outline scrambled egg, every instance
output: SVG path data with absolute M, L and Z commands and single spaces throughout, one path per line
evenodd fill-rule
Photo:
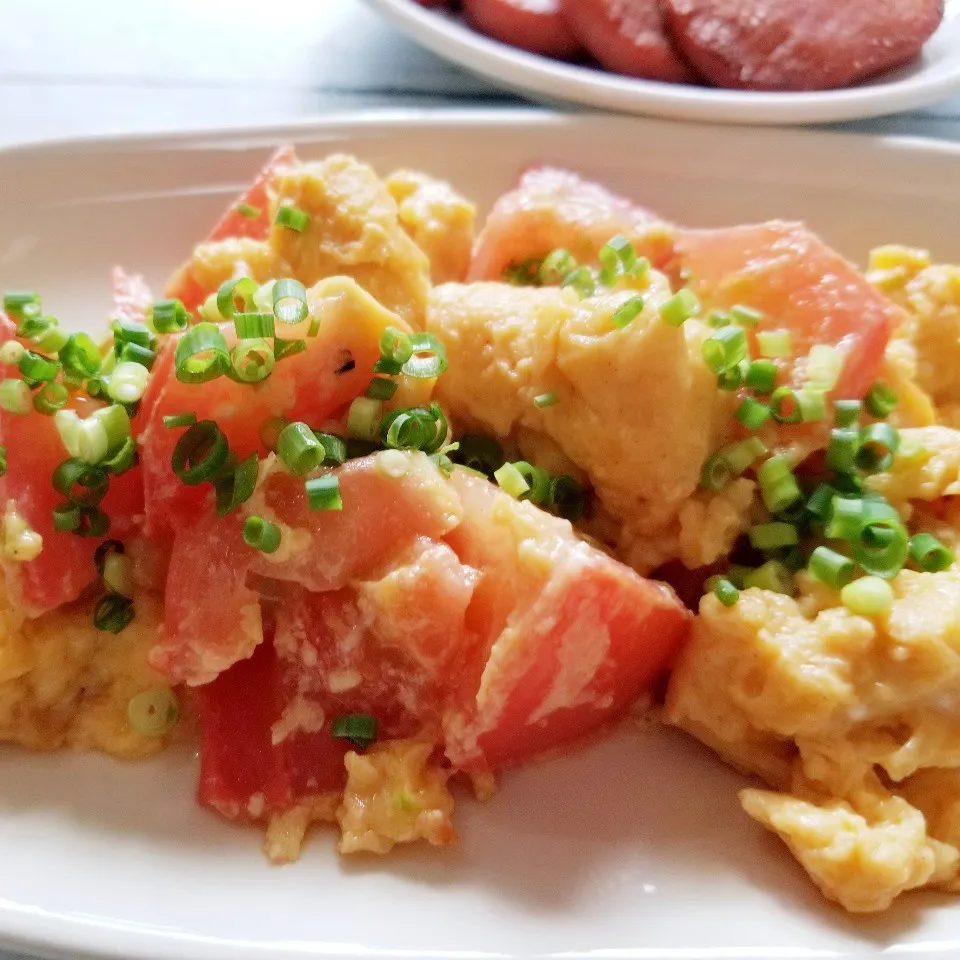
M 158 597 L 145 593 L 137 597 L 135 619 L 119 636 L 95 629 L 89 604 L 81 602 L 32 620 L 21 620 L 3 599 L 0 609 L 0 741 L 14 743 L 36 750 L 49 750 L 64 747 L 99 750 L 121 758 L 138 758 L 157 752 L 166 739 L 146 736 L 133 729 L 127 718 L 127 705 L 134 694 L 165 681 L 146 664 L 146 652 L 156 641 L 162 618 L 162 605 Z

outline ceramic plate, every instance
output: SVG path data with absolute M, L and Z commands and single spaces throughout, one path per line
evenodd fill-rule
M 416 41 L 436 53 L 494 81 L 539 100 L 569 101 L 598 108 L 643 115 L 721 123 L 798 124 L 832 122 L 878 116 L 921 107 L 960 91 L 960 0 L 948 0 L 945 20 L 914 63 L 849 89 L 804 93 L 771 93 L 725 90 L 706 87 L 641 80 L 611 74 L 592 67 L 568 64 L 522 51 L 485 37 L 469 28 L 458 15 L 424 8 L 413 0 L 368 0 L 369 4 Z
M 193 804 L 197 761 L 188 753 L 126 765 L 97 757 L 0 751 L 0 943 L 49 957 L 141 960 L 506 960 L 511 957 L 589 960 L 776 960 L 857 956 L 952 957 L 960 954 L 960 903 L 925 893 L 904 898 L 885 916 L 850 918 L 824 902 L 778 843 L 740 812 L 735 791 L 745 782 L 683 734 L 629 722 L 611 736 L 553 762 L 503 776 L 501 792 L 485 806 L 461 795 L 456 819 L 462 842 L 455 849 L 410 848 L 386 859 L 339 860 L 331 831 L 317 831 L 297 865 L 271 868 L 260 854 L 258 832 L 232 826 Z M 929 245 L 942 258 L 960 258 L 960 148 L 926 143 L 797 131 L 732 131 L 651 121 L 513 113 L 373 115 L 282 129 L 130 140 L 96 140 L 0 152 L 0 286 L 41 289 L 46 305 L 69 325 L 91 325 L 106 313 L 112 264 L 144 271 L 157 285 L 278 143 L 293 141 L 306 158 L 346 149 L 382 170 L 408 164 L 447 178 L 484 207 L 531 161 L 547 160 L 576 167 L 680 221 L 717 224 L 776 216 L 801 217 L 855 258 L 882 239 Z

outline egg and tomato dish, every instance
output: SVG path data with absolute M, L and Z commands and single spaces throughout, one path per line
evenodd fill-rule
M 960 886 L 960 500 L 960 268 L 933 264 L 924 250 L 878 247 L 864 275 L 800 223 L 775 222 L 703 231 L 673 224 L 564 169 L 533 167 L 475 231 L 475 208 L 446 184 L 409 170 L 385 177 L 348 155 L 307 162 L 283 148 L 155 297 L 139 277 L 116 269 L 108 336 L 66 332 L 35 292 L 6 292 L 0 317 L 3 601 L 0 611 L 0 739 L 32 749 L 82 748 L 134 759 L 196 737 L 200 745 L 199 803 L 229 820 L 262 824 L 271 860 L 294 860 L 312 823 L 337 822 L 342 852 L 386 852 L 400 842 L 454 843 L 452 779 L 490 797 L 496 771 L 550 755 L 643 705 L 656 720 L 683 728 L 753 780 L 739 796 L 746 813 L 780 837 L 827 898 L 852 911 L 881 911 L 905 890 Z

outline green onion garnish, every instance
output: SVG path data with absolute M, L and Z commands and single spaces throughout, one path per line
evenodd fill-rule
M 704 361 L 711 370 L 717 374 L 736 366 L 747 357 L 748 346 L 746 336 L 742 328 L 732 325 L 719 329 L 702 343 L 702 353 Z
M 898 515 L 889 517 L 876 517 L 869 520 L 860 530 L 858 538 L 851 542 L 851 550 L 855 561 L 869 574 L 887 579 L 894 577 L 903 567 L 907 557 L 909 547 L 908 536 Z
M 874 576 L 866 576 L 852 582 L 843 587 L 841 591 L 841 599 L 845 607 L 852 613 L 863 616 L 876 616 L 885 614 L 892 608 L 894 597 L 893 587 L 885 580 Z
M 79 524 L 72 531 L 76 536 L 95 539 L 103 537 L 110 531 L 110 518 L 97 506 L 78 507 L 79 513 Z
M 759 550 L 768 551 L 794 545 L 799 542 L 799 536 L 796 527 L 789 523 L 776 521 L 753 526 L 748 531 L 748 536 L 753 547 Z
M 595 279 L 592 271 L 587 266 L 580 266 L 565 277 L 561 285 L 564 287 L 572 287 L 579 295 L 583 299 L 590 297 L 595 293 L 596 285 Z
M 749 429 L 757 429 L 765 423 L 771 416 L 771 411 L 769 407 L 748 396 L 742 400 L 735 414 L 737 420 Z
M 72 503 L 63 503 L 54 507 L 52 513 L 52 518 L 54 530 L 58 532 L 73 532 L 80 526 L 81 518 L 80 508 Z
M 748 366 L 744 380 L 746 386 L 758 394 L 765 395 L 771 394 L 775 390 L 777 375 L 777 367 L 772 361 L 764 359 L 752 361 Z
M 273 313 L 253 312 L 238 312 L 233 315 L 235 329 L 238 339 L 242 340 L 246 339 L 271 338 L 275 336 L 275 318 Z
M 179 439 L 174 449 L 172 460 L 172 466 L 175 473 L 186 485 L 194 486 L 210 479 L 226 462 L 229 450 L 226 438 L 215 422 L 210 420 L 203 420 L 191 426 Z
M 535 466 L 525 461 L 516 461 L 511 465 L 524 480 L 528 488 L 526 498 L 537 504 L 542 504 L 549 497 L 551 487 L 549 474 L 541 468 Z
M 154 363 L 157 357 L 157 353 L 153 350 L 134 343 L 123 343 L 117 355 L 119 360 L 123 362 L 130 362 L 138 364 L 148 370 L 152 369 Z
M 698 314 L 701 308 L 700 303 L 693 291 L 688 288 L 683 288 L 659 306 L 659 314 L 662 320 L 671 326 L 680 327 L 685 321 Z
M 601 283 L 606 286 L 613 286 L 621 274 L 628 274 L 632 272 L 637 262 L 637 255 L 633 246 L 627 238 L 621 235 L 617 235 L 600 248 L 598 255 L 601 265 L 599 277 Z
M 537 395 L 533 399 L 533 403 L 537 408 L 542 409 L 555 405 L 559 402 L 559 399 L 555 393 L 549 392 Z
M 791 595 L 795 592 L 794 578 L 790 571 L 780 561 L 770 560 L 745 575 L 744 584 L 746 588 L 754 587 L 786 595 Z
M 838 427 L 851 427 L 857 424 L 860 415 L 861 405 L 860 400 L 843 399 L 834 401 L 834 424 Z
M 812 553 L 809 560 L 807 569 L 809 574 L 815 579 L 835 589 L 841 589 L 853 579 L 856 567 L 854 562 L 849 558 L 825 546 L 818 546 Z
M 811 347 L 808 355 L 805 374 L 808 382 L 828 392 L 833 389 L 838 381 L 843 369 L 843 354 L 833 346 L 822 344 L 817 344 Z
M 277 338 L 274 342 L 274 357 L 277 361 L 300 353 L 306 351 L 306 344 L 304 340 L 299 339 L 293 340 L 289 340 Z
M 346 444 L 343 438 L 333 434 L 314 431 L 315 436 L 324 448 L 324 457 L 322 463 L 325 466 L 334 466 L 341 465 L 346 461 L 347 457 Z
M 306 318 L 308 311 L 306 290 L 303 284 L 292 278 L 279 279 L 273 286 L 273 311 L 277 320 L 283 323 L 290 324 L 298 323 Z
M 830 516 L 833 506 L 833 500 L 838 494 L 838 490 L 834 487 L 827 483 L 820 483 L 807 499 L 805 506 L 806 511 L 819 520 L 824 522 Z
M 265 553 L 273 553 L 279 548 L 281 540 L 281 533 L 278 526 L 257 515 L 250 515 L 244 522 L 242 533 L 244 541 L 248 546 Z
M 235 211 L 240 215 L 248 219 L 254 220 L 259 218 L 261 216 L 262 212 L 261 208 L 245 203 L 240 203 L 235 206 Z
M 579 267 L 576 258 L 567 250 L 560 248 L 553 251 L 545 257 L 538 269 L 538 282 L 542 285 L 547 286 L 558 285 L 573 271 Z
M 257 338 L 239 341 L 230 352 L 230 370 L 232 378 L 242 383 L 259 383 L 266 379 L 271 373 L 275 363 L 274 348 L 264 338 Z
M 378 733 L 378 720 L 370 714 L 354 713 L 339 716 L 332 721 L 330 728 L 330 735 L 335 738 L 348 740 L 359 749 L 363 750 L 376 740 Z
M 779 423 L 794 424 L 800 422 L 802 417 L 801 407 L 797 394 L 791 387 L 784 385 L 775 389 L 772 394 L 770 400 L 772 415 Z
M 132 437 L 128 437 L 115 452 L 109 454 L 107 458 L 101 460 L 99 465 L 110 473 L 119 475 L 132 468 L 137 462 L 137 456 L 136 444 Z
M 69 339 L 69 334 L 58 326 L 52 325 L 35 338 L 35 342 L 40 349 L 46 353 L 57 353 L 66 343 Z
M 708 315 L 706 322 L 707 326 L 714 329 L 718 329 L 730 325 L 733 321 L 731 315 L 725 311 L 715 310 Z
M 764 317 L 762 313 L 748 306 L 738 304 L 731 308 L 730 315 L 732 321 L 744 327 L 756 328 Z
M 397 364 L 397 368 L 394 372 L 399 374 L 401 366 L 412 357 L 414 350 L 410 336 L 394 327 L 388 325 L 381 334 L 379 344 L 381 352 L 381 359 L 391 361 Z
M 134 610 L 132 601 L 128 598 L 117 594 L 110 594 L 99 601 L 96 606 L 93 619 L 94 625 L 97 629 L 113 633 L 120 633 L 134 618 Z
M 325 455 L 324 448 L 313 432 L 304 422 L 293 422 L 284 427 L 277 438 L 277 453 L 289 470 L 296 475 L 302 476 L 319 466 Z
M 376 400 L 388 400 L 392 398 L 398 387 L 397 382 L 388 378 L 382 377 L 374 377 L 370 382 L 364 394 L 365 397 Z
M 163 418 L 163 425 L 167 428 L 174 428 L 186 426 L 190 426 L 197 423 L 197 418 L 195 413 L 191 412 L 165 416 Z
M 244 460 L 225 476 L 218 480 L 215 485 L 216 509 L 217 515 L 222 517 L 230 513 L 251 497 L 254 491 L 258 474 L 259 459 L 256 452 Z
M 117 364 L 106 385 L 106 392 L 110 399 L 118 403 L 127 404 L 134 403 L 143 398 L 149 379 L 149 371 L 139 363 L 125 361 Z
M 25 350 L 22 344 L 18 341 L 14 339 L 6 342 L 0 349 L 0 363 L 7 365 L 18 365 Z M 99 353 L 97 353 L 97 368 L 98 370 L 100 360 Z M 61 354 L 61 360 L 63 359 Z
M 31 291 L 10 291 L 3 294 L 3 311 L 12 319 L 17 319 L 23 316 L 26 307 L 35 307 L 38 311 L 41 301 L 38 293 Z
M 25 350 L 19 361 L 18 368 L 24 379 L 29 383 L 39 383 L 54 380 L 60 370 L 60 362 L 29 350 Z
M 459 444 L 458 448 L 451 457 L 453 461 L 487 477 L 492 478 L 495 471 L 501 467 L 505 461 L 504 453 L 499 443 L 488 437 L 470 434 L 464 434 L 459 439 Z
M 719 576 L 715 578 L 710 586 L 710 590 L 721 604 L 726 607 L 731 607 L 736 604 L 739 598 L 739 591 L 735 585 L 726 577 Z
M 831 469 L 839 473 L 850 474 L 856 469 L 857 454 L 859 449 L 861 432 L 857 426 L 835 428 L 832 430 L 827 452 L 826 464 Z
M 102 359 L 98 348 L 94 341 L 85 332 L 71 335 L 60 351 L 59 358 L 65 373 L 83 379 L 93 376 L 99 371 Z
M 700 476 L 700 486 L 709 491 L 717 492 L 724 488 L 735 475 L 726 457 L 718 453 L 708 458 L 703 465 Z
M 256 282 L 248 277 L 241 277 L 224 282 L 218 289 L 216 296 L 216 304 L 219 315 L 225 319 L 231 318 L 238 312 L 250 312 L 255 310 L 254 297 L 258 289 Z
M 865 398 L 865 405 L 870 415 L 879 419 L 886 418 L 896 407 L 898 403 L 898 397 L 895 391 L 887 385 L 878 381 L 871 386 Z
M 558 475 L 550 480 L 550 488 L 545 504 L 551 512 L 572 523 L 577 522 L 583 515 L 586 505 L 586 493 L 579 483 L 568 475 Z
M 349 436 L 356 439 L 371 441 L 377 441 L 379 434 L 379 428 L 383 406 L 381 401 L 365 397 L 357 397 L 350 405 L 347 417 L 347 431 Z
M 447 368 L 447 361 L 446 348 L 440 339 L 430 332 L 421 332 L 411 335 L 409 339 L 412 350 L 412 355 L 402 366 L 403 372 L 409 376 L 419 379 L 430 379 L 440 376 Z
M 230 367 L 230 353 L 225 339 L 217 326 L 207 322 L 202 322 L 195 325 L 182 335 L 176 345 L 174 360 L 177 378 L 184 383 L 201 383 L 210 381 L 224 374 Z
M 166 334 L 179 332 L 186 328 L 190 319 L 190 313 L 178 298 L 170 298 L 155 302 L 152 308 L 151 317 L 154 328 L 159 334 Z
M 502 271 L 502 278 L 504 282 L 519 286 L 539 286 L 539 269 L 542 262 L 536 258 L 529 258 L 521 262 L 512 262 Z
M 887 471 L 893 463 L 900 440 L 898 431 L 888 423 L 878 422 L 864 427 L 860 435 L 860 441 L 855 460 L 857 467 L 867 473 Z
M 25 307 L 24 312 L 17 327 L 17 335 L 35 341 L 44 335 L 52 326 L 56 326 L 57 322 L 55 318 L 30 311 Z
M 772 513 L 778 513 L 788 508 L 800 498 L 801 491 L 785 457 L 778 455 L 765 460 L 757 470 L 757 479 L 765 506 Z
M 744 360 L 732 367 L 720 372 L 717 376 L 717 385 L 719 389 L 731 392 L 738 390 L 742 384 L 747 368 L 747 362 Z
M 32 396 L 28 386 L 23 380 L 9 378 L 0 382 L 0 408 L 11 414 L 25 415 L 32 410 Z
M 729 464 L 734 474 L 740 475 L 755 462 L 757 458 L 768 452 L 767 447 L 759 437 L 751 436 L 723 447 L 719 452 Z
M 4 476 L 7 472 L 8 467 L 7 456 L 7 451 L 5 446 L 0 446 L 0 477 Z
M 639 295 L 634 295 L 618 307 L 614 312 L 611 318 L 613 324 L 617 329 L 621 329 L 625 327 L 635 319 L 642 311 L 644 307 L 644 298 Z
M 176 726 L 179 716 L 179 705 L 176 695 L 170 688 L 163 686 L 156 686 L 137 693 L 128 703 L 127 712 L 128 720 L 135 731 L 143 736 L 158 737 L 166 735 Z
M 318 477 L 309 479 L 304 483 L 310 510 L 342 510 L 343 506 L 341 496 L 338 477 L 331 473 Z
M 802 422 L 818 422 L 826 419 L 826 392 L 818 387 L 806 386 L 796 392 L 796 398 Z
M 118 540 L 108 540 L 99 545 L 95 550 L 93 560 L 98 575 L 103 577 L 108 557 L 115 553 L 120 554 L 125 554 L 125 549 L 123 543 Z
M 773 330 L 771 331 L 761 331 L 756 334 L 757 346 L 761 356 L 769 358 L 786 358 L 792 355 L 792 340 L 789 330 Z
M 93 466 L 78 458 L 69 458 L 57 466 L 52 475 L 52 486 L 72 504 L 79 506 L 95 506 L 101 502 L 109 489 L 109 478 L 103 469 Z
M 33 405 L 35 410 L 42 414 L 51 416 L 64 407 L 69 399 L 69 390 L 61 383 L 53 381 L 44 384 L 33 397 Z
M 383 418 L 379 430 L 379 435 L 385 446 L 396 449 L 419 449 L 429 454 L 435 452 L 445 443 L 448 430 L 448 422 L 439 405 L 433 402 L 429 408 L 420 407 L 393 411 Z
M 526 494 L 530 492 L 530 487 L 523 475 L 512 463 L 507 462 L 494 472 L 494 479 L 503 490 L 512 497 L 519 500 Z
M 911 559 L 922 572 L 938 572 L 948 569 L 953 563 L 955 558 L 951 550 L 933 535 L 926 533 L 917 533 L 911 539 L 909 545 L 909 551 Z
M 304 211 L 292 205 L 283 205 L 278 208 L 275 218 L 274 223 L 279 226 L 285 227 L 299 233 L 304 232 L 308 227 L 310 223 L 310 215 Z

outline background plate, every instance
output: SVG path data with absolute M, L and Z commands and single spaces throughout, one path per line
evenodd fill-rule
M 788 124 L 820 123 L 859 119 L 913 109 L 934 102 L 960 90 L 960 0 L 947 0 L 945 19 L 914 64 L 885 74 L 867 83 L 841 90 L 804 93 L 774 93 L 724 90 L 707 87 L 640 80 L 530 54 L 485 37 L 469 28 L 458 15 L 424 8 L 412 0 L 366 0 L 406 34 L 435 53 L 503 85 L 539 100 L 565 100 L 598 108 L 645 115 L 720 123 Z
M 628 724 L 614 736 L 557 761 L 505 776 L 501 793 L 486 806 L 461 797 L 457 817 L 463 843 L 454 850 L 411 849 L 386 859 L 338 860 L 330 831 L 318 831 L 298 865 L 272 869 L 261 856 L 257 832 L 233 827 L 194 806 L 195 759 L 186 753 L 126 766 L 96 757 L 0 752 L 0 941 L 52 957 L 139 960 L 394 960 L 495 960 L 524 957 L 575 960 L 775 960 L 848 956 L 951 957 L 960 954 L 960 908 L 951 898 L 909 896 L 883 917 L 850 918 L 823 902 L 779 844 L 740 812 L 734 792 L 744 781 L 679 732 Z M 960 258 L 960 149 L 938 144 L 796 131 L 737 131 L 629 119 L 470 113 L 393 114 L 242 133 L 72 143 L 0 152 L 0 288 L 35 287 L 67 325 L 94 324 L 109 305 L 109 267 L 117 261 L 159 283 L 278 143 L 294 140 L 305 157 L 352 150 L 382 171 L 408 164 L 448 178 L 483 206 L 512 184 L 523 165 L 540 159 L 572 165 L 674 218 L 693 224 L 718 224 L 772 216 L 801 217 L 854 257 L 884 239 L 929 245 L 940 258 Z

